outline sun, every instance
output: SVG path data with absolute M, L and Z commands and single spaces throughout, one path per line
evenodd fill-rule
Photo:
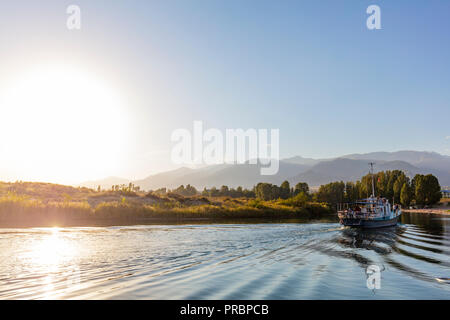
M 0 127 L 0 154 L 3 166 L 18 179 L 63 182 L 79 182 L 85 179 L 96 178 L 111 174 L 116 170 L 123 155 L 129 129 L 125 104 L 118 91 L 109 86 L 108 81 L 82 69 L 63 65 L 45 65 L 23 72 L 8 82 L 8 87 L 0 92 L 0 106 L 1 110 Z

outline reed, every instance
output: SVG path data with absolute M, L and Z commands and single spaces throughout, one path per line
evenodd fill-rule
M 231 199 L 226 197 L 210 199 L 198 196 L 185 197 L 181 196 L 174 197 L 154 196 L 131 194 L 127 197 L 115 192 L 102 193 L 103 197 L 98 194 L 91 195 L 85 198 L 81 197 L 74 198 L 69 195 L 61 194 L 57 201 L 47 198 L 39 198 L 26 195 L 21 195 L 14 192 L 8 192 L 0 197 L 0 226 L 13 224 L 27 226 L 41 225 L 45 226 L 74 224 L 87 225 L 94 221 L 129 222 L 147 220 L 175 220 L 198 219 L 293 218 L 299 217 L 314 218 L 331 212 L 325 204 L 309 202 L 304 203 L 294 200 L 275 200 L 265 201 L 257 199 L 235 198 Z

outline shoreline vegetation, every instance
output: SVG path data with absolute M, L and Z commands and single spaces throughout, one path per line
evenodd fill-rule
M 226 187 L 205 189 L 201 192 L 189 185 L 170 190 L 163 188 L 153 191 L 141 191 L 139 187 L 132 184 L 112 186 L 110 190 L 93 189 L 37 182 L 0 182 L 0 227 L 32 227 L 120 225 L 148 223 L 179 223 L 193 221 L 216 221 L 220 222 L 264 219 L 280 221 L 292 219 L 315 220 L 334 216 L 337 203 L 355 201 L 368 195 L 371 178 L 368 174 L 356 182 L 334 182 L 321 186 L 317 192 L 311 193 L 306 183 L 298 183 L 292 188 L 286 180 L 279 186 L 267 183 L 259 183 L 250 190 L 239 187 L 235 189 Z M 440 200 L 440 187 L 436 178 L 431 175 L 424 176 L 418 175 L 411 181 L 399 170 L 376 173 L 377 193 L 388 198 L 400 198 L 401 204 L 421 206 L 437 204 Z
M 82 226 L 93 226 L 99 224 L 121 224 L 153 222 L 211 221 L 250 219 L 274 219 L 278 220 L 299 218 L 308 219 L 313 219 L 332 214 L 332 210 L 324 203 L 287 201 L 283 199 L 266 201 L 254 198 L 208 197 L 200 195 L 186 196 L 171 192 L 163 195 L 152 192 L 138 192 L 127 189 L 96 191 L 90 189 L 43 183 L 17 182 L 15 183 L 0 183 L 0 227 L 57 226 L 77 225 Z

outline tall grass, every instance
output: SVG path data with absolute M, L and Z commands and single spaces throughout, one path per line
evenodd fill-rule
M 52 221 L 52 223 L 64 222 L 76 219 L 89 219 L 93 212 L 91 206 L 86 202 L 44 202 L 38 199 L 34 199 L 24 196 L 23 196 L 10 193 L 0 198 L 0 222 L 21 222 L 33 224 L 38 223 L 41 221 Z
M 124 196 L 120 201 L 104 201 L 93 207 L 85 200 L 71 200 L 68 196 L 62 201 L 45 201 L 9 192 L 0 198 L 0 226 L 9 224 L 30 225 L 62 225 L 79 222 L 88 225 L 90 221 L 106 220 L 111 221 L 136 221 L 148 219 L 169 220 L 196 219 L 256 218 L 279 218 L 316 217 L 331 212 L 326 205 L 318 203 L 300 203 L 281 200 L 264 201 L 253 199 L 224 199 L 220 202 L 212 202 L 194 198 L 164 200 L 155 202 L 151 204 L 140 202 L 134 195 L 130 201 Z

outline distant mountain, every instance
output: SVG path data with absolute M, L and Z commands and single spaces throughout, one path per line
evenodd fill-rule
M 283 159 L 284 163 L 285 162 L 296 164 L 299 164 L 308 166 L 312 166 L 318 163 L 323 160 L 310 158 L 306 158 L 299 156 L 294 156 L 294 157 Z
M 375 152 L 363 154 L 351 154 L 342 157 L 344 158 L 362 160 L 368 160 L 366 159 L 374 160 L 391 161 L 398 160 L 407 162 L 417 167 L 427 169 L 437 170 L 446 172 L 450 173 L 450 156 L 447 156 L 434 152 L 402 151 L 396 152 Z
M 164 187 L 172 188 L 180 185 L 177 181 L 181 181 L 184 176 L 188 175 L 192 172 L 198 170 L 198 172 L 204 170 L 204 168 L 200 169 L 193 169 L 182 167 L 177 169 L 148 176 L 149 177 L 139 180 L 133 181 L 134 184 L 141 187 L 144 190 L 154 190 L 159 188 Z
M 290 183 L 294 184 L 301 181 L 306 182 L 311 186 L 317 186 L 334 181 L 356 181 L 368 173 L 369 169 L 368 162 L 371 160 L 356 160 L 344 158 L 339 158 L 333 160 L 323 161 L 312 167 L 312 168 L 289 179 Z M 416 167 L 405 161 L 383 161 L 379 160 L 375 168 L 375 172 L 398 169 L 399 170 L 403 170 L 407 175 L 412 176 L 418 173 L 428 173 L 426 170 Z
M 210 188 L 214 186 L 218 187 L 225 185 L 232 187 L 236 187 L 241 186 L 245 188 L 250 188 L 260 182 L 267 182 L 279 184 L 288 178 L 299 173 L 307 170 L 309 166 L 280 161 L 279 171 L 276 175 L 268 176 L 264 176 L 260 174 L 261 164 L 253 165 L 248 164 L 226 165 L 218 165 L 197 169 L 188 169 L 184 168 L 180 171 L 175 170 L 150 176 L 142 180 L 132 182 L 145 190 L 156 189 L 162 187 L 174 188 L 179 186 L 188 184 L 192 185 L 198 189 L 202 189 L 205 187 Z
M 437 176 L 441 185 L 450 185 L 450 157 L 433 152 L 404 151 L 396 152 L 375 152 L 363 154 L 353 154 L 331 159 L 317 159 L 305 158 L 298 156 L 281 160 L 279 171 L 275 176 L 260 176 L 261 165 L 251 165 L 247 164 L 233 165 L 228 164 L 208 166 L 196 169 L 183 168 L 151 175 L 144 179 L 133 181 L 133 183 L 145 190 L 154 190 L 162 187 L 175 188 L 181 185 L 190 184 L 201 190 L 205 187 L 209 188 L 214 186 L 218 187 L 225 185 L 232 187 L 240 186 L 250 188 L 260 182 L 266 182 L 278 184 L 287 179 L 292 185 L 300 181 L 308 183 L 311 187 L 335 181 L 355 181 L 368 173 L 368 162 L 374 161 L 376 172 L 396 169 L 405 171 L 407 175 L 412 176 L 418 173 L 426 174 L 431 173 Z M 104 189 L 116 184 L 126 184 L 130 180 L 119 178 L 111 177 L 103 180 L 88 182 L 81 184 L 95 189 L 100 184 Z

